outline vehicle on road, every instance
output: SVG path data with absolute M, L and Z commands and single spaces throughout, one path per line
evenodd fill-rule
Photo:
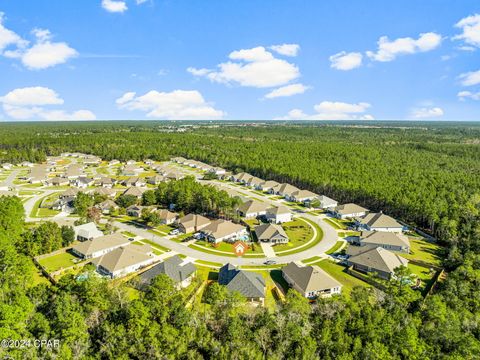
M 264 265 L 272 265 L 276 264 L 276 261 L 274 260 L 268 260 L 264 262 Z
M 170 231 L 169 234 L 170 235 L 177 235 L 181 232 L 177 229 L 174 229 Z

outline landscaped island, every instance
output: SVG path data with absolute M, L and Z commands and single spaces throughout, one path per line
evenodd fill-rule
M 479 351 L 478 330 L 464 325 L 476 315 L 479 293 L 474 281 L 480 270 L 478 256 L 480 170 L 479 127 L 451 128 L 439 125 L 370 127 L 248 124 L 218 127 L 200 123 L 185 127 L 153 122 L 139 125 L 127 123 L 57 125 L 11 124 L 0 126 L 0 247 L 0 263 L 5 270 L 2 290 L 4 301 L 2 330 L 9 337 L 45 337 L 61 339 L 58 356 L 65 358 L 180 357 L 235 358 L 336 358 L 347 355 L 356 358 L 388 358 L 435 357 L 448 353 L 467 358 Z M 11 355 L 26 354 L 11 348 Z M 8 310 L 17 315 L 6 318 Z

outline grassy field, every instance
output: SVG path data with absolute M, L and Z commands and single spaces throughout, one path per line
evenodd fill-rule
M 306 263 L 305 264 L 313 262 L 320 261 L 322 258 L 319 256 L 313 256 L 313 257 L 302 260 L 302 263 Z
M 141 241 L 152 246 L 153 247 L 158 249 L 163 252 L 167 252 L 171 251 L 171 250 L 150 240 L 146 239 L 142 239 Z
M 324 221 L 326 222 L 337 230 L 346 230 L 347 228 L 345 225 L 339 222 L 335 219 L 331 218 L 325 218 Z
M 39 260 L 39 263 L 44 267 L 46 271 L 50 273 L 58 270 L 70 267 L 78 263 L 78 258 L 71 254 L 67 252 L 54 255 Z
M 289 250 L 303 245 L 312 239 L 314 233 L 312 228 L 303 218 L 297 218 L 292 221 L 281 224 L 289 238 L 289 242 L 287 244 L 275 245 L 274 250 L 276 252 L 285 250 Z
M 131 232 L 127 231 L 122 231 L 121 233 L 127 237 L 131 238 L 135 238 L 137 235 Z
M 327 255 L 332 254 L 336 252 L 341 248 L 344 243 L 344 241 L 337 241 L 335 245 L 327 251 L 325 252 Z
M 433 280 L 433 278 L 435 274 L 435 272 L 430 272 L 430 269 L 425 267 L 409 263 L 408 266 L 412 273 L 416 275 L 422 282 L 421 289 L 423 290 L 428 287 L 428 286 Z
M 315 223 L 309 220 L 303 219 L 307 222 L 314 228 L 316 229 L 317 233 L 317 235 L 314 240 L 309 243 L 305 246 L 301 247 L 298 246 L 294 248 L 290 248 L 289 250 L 283 252 L 277 253 L 281 250 L 278 250 L 276 246 L 274 249 L 278 256 L 282 256 L 289 255 L 295 253 L 304 251 L 316 245 L 322 240 L 323 236 L 323 232 L 321 228 Z M 280 246 L 284 246 L 286 245 L 282 245 Z
M 192 233 L 189 233 L 185 234 L 181 234 L 170 239 L 171 241 L 180 242 L 181 242 L 186 239 L 192 236 L 194 234 Z
M 370 287 L 370 285 L 346 273 L 346 268 L 341 265 L 329 260 L 324 260 L 310 265 L 317 265 L 333 277 L 343 285 L 342 291 L 344 294 L 349 295 L 352 289 L 356 286 L 363 286 Z
M 161 233 L 165 234 L 165 235 L 167 234 L 174 229 L 176 228 L 174 227 L 169 225 L 163 224 L 162 225 L 156 226 L 154 229 Z
M 441 264 L 442 256 L 442 252 L 443 248 L 437 244 L 421 239 L 416 239 L 410 238 L 410 253 L 401 255 L 408 259 L 418 260 L 426 262 L 430 264 L 439 266 Z
M 206 261 L 202 260 L 197 260 L 196 259 L 195 264 L 202 265 L 204 265 L 212 267 L 217 267 L 219 268 L 224 265 L 223 264 L 215 262 Z

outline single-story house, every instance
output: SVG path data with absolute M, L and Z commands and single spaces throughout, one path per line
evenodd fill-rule
M 126 165 L 132 165 L 136 164 L 136 161 L 134 160 L 128 160 L 126 163 Z
M 298 190 L 291 193 L 292 194 L 287 197 L 287 200 L 302 203 L 306 205 L 307 205 L 313 200 L 317 198 L 318 198 L 318 194 L 316 194 L 308 190 Z
M 81 176 L 74 180 L 73 179 L 73 183 L 76 187 L 81 188 L 86 188 L 93 185 L 94 183 L 94 179 Z
M 115 233 L 108 235 L 102 236 L 89 240 L 83 242 L 72 247 L 72 252 L 76 255 L 84 259 L 95 258 L 103 255 L 119 247 L 129 245 L 129 240 L 124 237 L 121 233 Z
M 101 177 L 96 183 L 100 186 L 104 188 L 112 188 L 116 181 L 116 180 L 109 177 Z
M 178 216 L 178 214 L 170 211 L 166 209 L 162 209 L 157 211 L 157 215 L 159 216 L 161 224 L 165 224 L 168 225 L 174 223 Z
M 67 178 L 59 177 L 54 177 L 49 180 L 49 183 L 53 186 L 64 186 L 69 185 L 69 181 Z
M 172 160 L 170 161 L 175 162 L 181 164 L 183 164 L 186 160 L 185 158 L 181 157 L 175 157 L 170 159 Z
M 127 176 L 135 176 L 139 173 L 143 171 L 143 168 L 139 167 L 133 163 L 134 164 L 130 164 L 126 163 L 128 164 L 124 166 L 122 170 L 122 175 Z
M 318 197 L 318 199 L 320 203 L 320 208 L 326 210 L 332 209 L 338 206 L 338 202 L 324 195 L 322 195 Z
M 277 224 L 292 221 L 292 212 L 285 206 L 280 206 L 278 207 L 273 207 L 266 210 L 266 217 L 267 221 Z
M 143 194 L 144 191 L 146 191 L 146 189 L 141 188 L 133 186 L 124 191 L 122 195 L 132 195 L 138 198 L 141 198 Z
M 253 200 L 249 200 L 239 206 L 237 210 L 240 216 L 244 217 L 248 219 L 251 218 L 255 218 L 258 216 L 265 215 L 267 210 L 268 206 L 267 204 L 259 201 Z
M 143 162 L 147 165 L 151 166 L 152 164 L 153 166 L 154 162 L 152 159 L 145 159 Z
M 263 224 L 255 227 L 255 233 L 258 240 L 264 242 L 270 242 L 276 244 L 280 244 L 288 243 L 289 239 L 288 236 L 284 230 L 281 225 L 273 224 Z
M 71 180 L 79 178 L 79 177 L 84 175 L 82 166 L 78 164 L 70 164 L 66 170 L 65 177 Z
M 178 229 L 183 233 L 188 233 L 200 231 L 212 222 L 207 218 L 197 214 L 188 214 L 178 220 Z
M 156 265 L 139 275 L 140 285 L 149 285 L 155 277 L 161 274 L 167 275 L 176 285 L 177 289 L 187 287 L 195 276 L 197 268 L 192 262 L 186 262 L 177 255 L 175 255 Z
M 76 240 L 83 241 L 91 240 L 95 238 L 103 236 L 105 234 L 99 230 L 94 222 L 90 222 L 85 224 L 74 226 L 75 238 Z
M 348 266 L 353 266 L 354 269 L 360 271 L 367 273 L 375 272 L 380 278 L 389 279 L 394 274 L 394 270 L 399 267 L 408 265 L 408 260 L 394 253 L 379 246 L 373 248 L 366 246 L 364 251 L 349 257 L 347 261 Z
M 13 164 L 9 163 L 3 163 L 2 166 L 3 169 L 8 170 L 12 170 L 13 168 Z
M 232 176 L 232 180 L 236 182 L 239 182 L 244 184 L 248 182 L 248 181 L 254 176 L 248 173 L 242 172 Z
M 120 161 L 116 159 L 112 159 L 114 160 L 110 160 L 108 164 L 110 166 L 116 165 L 120 163 Z
M 122 183 L 123 185 L 128 187 L 133 186 L 140 187 L 144 187 L 146 184 L 144 179 L 137 177 L 131 177 L 122 181 Z
M 299 190 L 298 188 L 294 186 L 287 183 L 283 183 L 278 186 L 274 187 L 271 188 L 269 192 L 272 193 L 279 195 L 286 198 L 288 200 L 289 198 L 290 200 L 293 193 Z
M 93 194 L 104 195 L 110 198 L 111 198 L 115 197 L 116 193 L 116 191 L 110 188 L 102 187 L 101 188 L 97 188 L 93 190 L 92 191 Z
M 262 190 L 260 191 L 268 192 L 273 188 L 281 185 L 277 182 L 272 180 L 268 180 L 260 184 L 255 188 L 258 190 Z
M 346 204 L 340 205 L 333 209 L 334 214 L 337 218 L 344 219 L 349 218 L 353 218 L 365 216 L 368 212 L 368 210 L 356 204 L 352 203 L 348 203 Z
M 166 181 L 166 178 L 164 176 L 160 175 L 156 175 L 147 178 L 147 182 L 148 184 L 157 185 L 161 183 Z
M 146 208 L 145 206 L 135 205 L 130 205 L 126 210 L 127 215 L 135 217 L 141 217 L 142 215 L 143 210 L 147 209 Z
M 410 242 L 407 236 L 399 233 L 376 231 L 373 232 L 365 231 L 361 233 L 359 242 L 361 246 L 377 247 L 379 246 L 387 250 L 405 253 L 410 253 Z
M 59 195 L 59 199 L 74 198 L 75 198 L 80 191 L 78 188 L 69 188 L 64 191 Z
M 282 276 L 289 285 L 303 296 L 310 299 L 321 297 L 329 297 L 335 294 L 340 294 L 343 285 L 323 270 L 317 266 L 298 266 L 296 263 L 292 262 L 282 268 Z
M 218 167 L 212 167 L 209 171 L 209 172 L 214 174 L 218 176 L 226 174 L 226 170 L 222 168 Z
M 207 240 L 216 244 L 222 241 L 230 241 L 241 240 L 245 239 L 248 235 L 247 228 L 239 224 L 236 224 L 230 221 L 225 220 L 221 219 L 218 219 L 211 222 L 208 226 L 204 227 L 201 231 L 205 236 Z
M 109 199 L 106 200 L 94 206 L 101 210 L 102 214 L 109 214 L 113 211 L 118 209 L 119 207 L 113 200 Z
M 401 232 L 404 230 L 404 226 L 398 222 L 393 218 L 380 212 L 381 213 L 369 213 L 362 218 L 358 219 L 357 223 L 359 229 L 364 229 L 368 231 L 396 232 Z
M 264 304 L 265 294 L 265 287 L 266 289 L 265 281 L 261 274 L 249 271 L 239 270 L 231 264 L 228 263 L 220 268 L 218 279 L 219 285 L 225 285 L 229 291 L 237 291 L 249 301 Z
M 265 182 L 266 181 L 262 179 L 254 176 L 253 176 L 247 180 L 244 184 L 249 187 L 255 188 L 259 186 L 261 184 Z
M 117 278 L 129 274 L 154 263 L 157 261 L 157 257 L 153 253 L 150 245 L 130 245 L 119 247 L 92 261 L 97 268 L 97 271 L 101 274 L 113 278 Z
M 165 178 L 169 180 L 180 180 L 185 177 L 184 176 L 184 175 L 178 172 L 168 172 L 167 174 L 166 172 Z

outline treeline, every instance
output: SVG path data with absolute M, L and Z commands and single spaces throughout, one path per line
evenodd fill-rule
M 193 176 L 188 176 L 180 180 L 160 183 L 156 190 L 147 190 L 143 195 L 142 200 L 144 205 L 160 205 L 166 208 L 172 207 L 177 212 L 202 214 L 214 217 L 224 217 L 231 218 L 235 216 L 235 210 L 240 204 L 240 200 L 229 196 L 227 192 L 218 189 L 211 185 L 204 185 L 197 182 Z
M 22 250 L 22 237 L 26 230 L 23 223 L 22 202 L 17 198 L 0 197 L 0 316 L 0 335 L 2 339 L 60 339 L 60 347 L 52 349 L 29 347 L 0 348 L 0 356 L 19 359 L 255 359 L 476 359 L 480 351 L 479 326 L 478 322 L 480 259 L 478 248 L 480 241 L 480 203 L 472 202 L 462 216 L 459 230 L 463 240 L 457 244 L 456 251 L 466 255 L 463 264 L 451 273 L 438 291 L 423 302 L 416 292 L 407 287 L 393 283 L 383 292 L 361 287 L 354 289 L 349 297 L 341 296 L 323 300 L 312 306 L 294 291 L 289 291 L 285 303 L 272 311 L 262 308 L 243 310 L 244 299 L 237 294 L 228 293 L 218 286 L 208 293 L 207 305 L 186 309 L 187 294 L 177 291 L 167 277 L 161 275 L 136 299 L 131 298 L 125 284 L 119 283 L 113 287 L 87 269 L 85 276 L 77 279 L 72 275 L 65 275 L 56 286 L 43 284 L 34 285 L 32 275 L 35 270 L 31 260 Z

